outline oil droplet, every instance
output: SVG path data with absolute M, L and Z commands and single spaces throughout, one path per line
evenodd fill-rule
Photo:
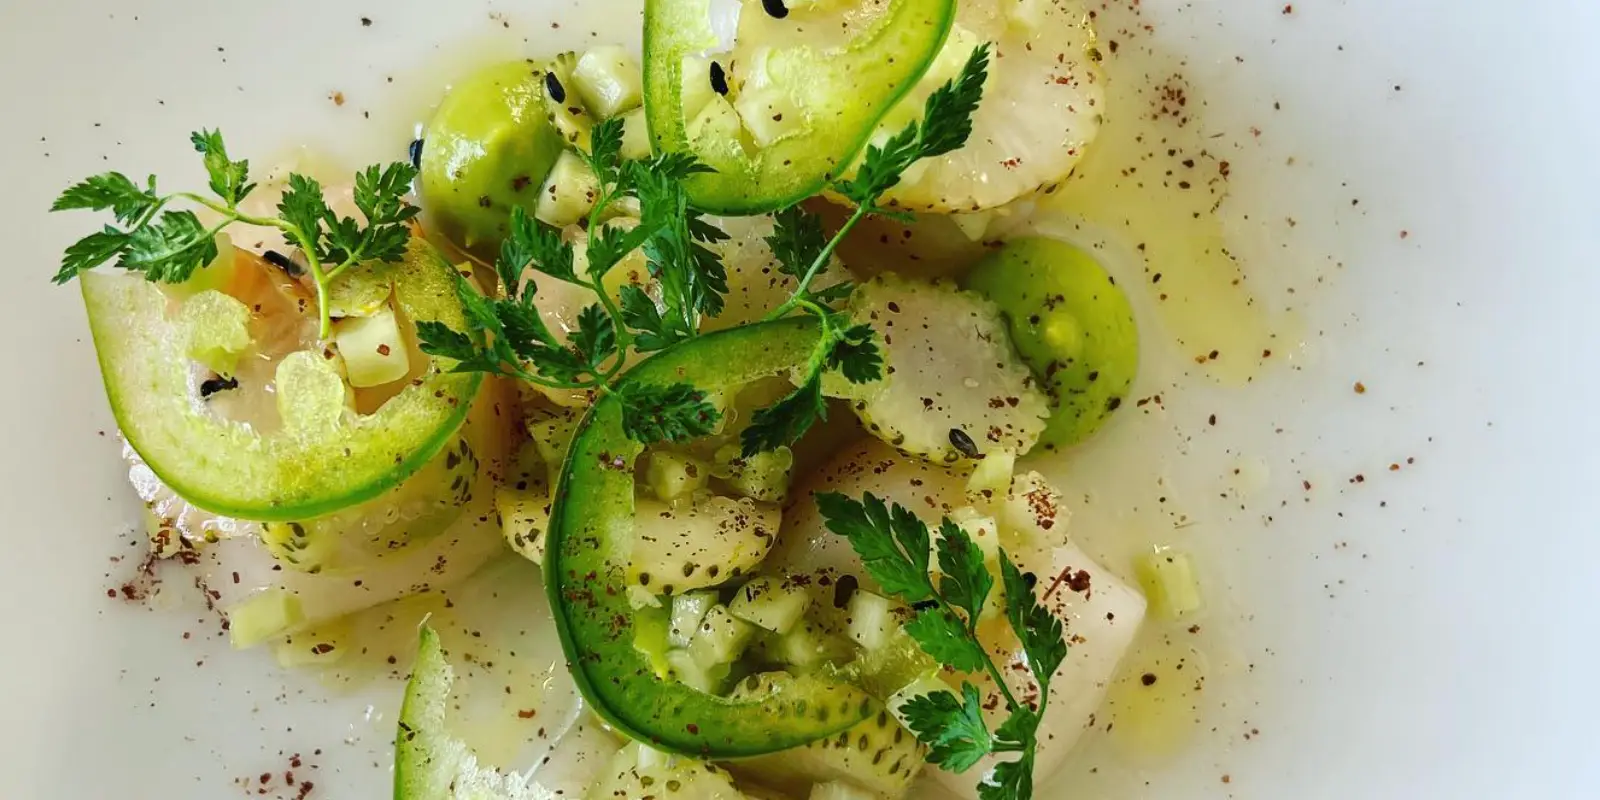
M 1164 625 L 1145 633 L 1136 645 L 1109 690 L 1104 709 L 1111 721 L 1110 738 L 1118 752 L 1137 762 L 1157 762 L 1179 753 L 1198 731 L 1202 714 L 1201 699 L 1208 666 L 1201 652 L 1177 637 L 1188 635 Z

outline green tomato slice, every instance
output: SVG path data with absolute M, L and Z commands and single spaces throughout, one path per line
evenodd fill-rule
M 647 0 L 645 8 L 644 89 L 649 127 L 657 152 L 692 152 L 716 171 L 689 180 L 690 199 L 709 212 L 730 215 L 754 215 L 782 208 L 816 194 L 866 146 L 880 120 L 910 91 L 942 47 L 954 20 L 955 0 L 891 0 L 879 17 L 838 48 L 819 49 L 803 44 L 773 43 L 764 60 L 764 88 L 785 107 L 802 115 L 764 147 L 747 146 L 748 126 L 741 127 L 737 112 L 720 97 L 712 102 L 725 113 L 706 124 L 694 124 L 685 103 L 685 62 L 720 45 L 710 21 L 710 0 Z
M 110 406 L 123 435 L 160 479 L 189 503 L 216 514 L 255 521 L 282 522 L 315 518 L 379 496 L 428 463 L 450 440 L 464 420 L 483 381 L 481 374 L 451 374 L 452 362 L 436 358 L 427 373 L 370 415 L 285 415 L 286 420 L 315 416 L 319 424 L 293 425 L 265 434 L 209 413 L 195 395 L 185 333 L 169 310 L 169 298 L 154 284 L 134 275 L 97 271 L 82 275 L 83 296 Z M 422 239 L 414 239 L 403 262 L 365 267 L 392 284 L 397 308 L 414 321 L 440 321 L 460 331 L 466 327 L 453 267 Z
M 547 535 L 546 584 L 564 651 L 574 680 L 597 713 L 625 736 L 664 751 L 711 760 L 757 756 L 802 745 L 850 728 L 876 711 L 871 698 L 859 689 L 821 677 L 805 677 L 741 699 L 709 695 L 662 676 L 634 643 L 640 619 L 630 605 L 627 576 L 635 521 L 635 485 L 633 464 L 644 448 L 622 433 L 620 402 L 610 393 L 596 403 L 575 434 L 554 501 Z M 706 392 L 724 391 L 771 375 L 786 374 L 807 360 L 821 333 L 816 320 L 805 316 L 712 333 L 660 353 L 628 372 L 617 388 L 687 382 Z

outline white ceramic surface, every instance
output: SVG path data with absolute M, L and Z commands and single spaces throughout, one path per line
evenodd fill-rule
M 1208 119 L 1238 141 L 1228 218 L 1235 248 L 1266 285 L 1294 285 L 1306 338 L 1295 368 L 1274 371 L 1224 406 L 1225 445 L 1196 443 L 1261 460 L 1272 475 L 1244 513 L 1228 518 L 1228 616 L 1246 688 L 1186 756 L 1137 780 L 1069 788 L 1052 797 L 1591 797 L 1600 795 L 1593 603 L 1600 546 L 1590 507 L 1600 434 L 1591 406 L 1600 241 L 1600 117 L 1593 104 L 1600 6 L 1585 0 L 1296 0 L 1144 1 L 1160 44 L 1184 55 Z M 519 3 L 315 0 L 254 4 L 192 0 L 9 0 L 0 6 L 0 209 L 11 267 L 0 332 L 18 358 L 1 407 L 0 487 L 9 512 L 0 593 L 8 618 L 0 677 L 0 798 L 208 798 L 256 795 L 250 781 L 318 748 L 315 799 L 384 796 L 393 688 L 333 699 L 306 677 L 276 674 L 264 654 L 232 655 L 195 616 L 154 612 L 106 598 L 126 569 L 136 509 L 125 487 L 76 292 L 48 286 L 60 250 L 87 222 L 43 213 L 53 195 L 73 179 L 108 166 L 194 180 L 188 130 L 221 124 L 237 153 L 273 154 L 298 141 L 364 160 L 396 157 L 409 137 L 401 123 L 440 88 L 463 43 L 511 51 L 593 28 L 563 0 Z M 606 3 L 607 39 L 632 39 L 632 3 Z M 275 776 L 267 796 L 292 796 Z

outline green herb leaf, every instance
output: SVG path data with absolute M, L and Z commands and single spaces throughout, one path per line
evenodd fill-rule
M 596 304 L 585 307 L 580 313 L 578 320 L 578 329 L 573 333 L 571 342 L 573 347 L 584 360 L 586 366 L 590 371 L 597 372 L 604 363 L 617 354 L 617 343 L 616 332 L 612 319 L 602 306 Z
M 624 133 L 624 127 L 619 116 L 596 123 L 591 130 L 590 151 L 586 154 L 580 153 L 603 186 L 618 184 L 623 180 L 621 150 Z
M 979 785 L 978 800 L 1031 800 L 1033 796 L 1033 781 L 1034 759 L 1032 752 L 1027 752 L 1017 761 L 1004 762 L 997 765 L 987 780 Z
M 1021 642 L 1036 681 L 1041 688 L 1041 694 L 1047 694 L 1049 681 L 1064 660 L 1068 651 L 1061 620 L 1036 600 L 1034 592 L 1008 555 L 1002 549 L 1000 556 L 1002 582 L 1006 596 L 1006 610 L 1008 621 Z
M 114 258 L 118 258 L 129 245 L 132 236 L 109 225 L 100 232 L 88 235 L 66 249 L 62 265 L 52 280 L 57 284 L 64 284 L 77 277 L 79 273 L 99 266 Z
M 202 130 L 191 134 L 191 141 L 197 152 L 202 154 L 211 190 L 230 208 L 235 207 L 255 188 L 255 184 L 249 182 L 249 161 L 232 161 L 229 157 L 219 130 Z
M 321 246 L 323 220 L 332 220 L 333 215 L 326 202 L 321 184 L 314 179 L 296 173 L 289 176 L 286 189 L 277 207 L 281 218 L 304 234 L 315 252 L 307 253 L 310 257 L 325 261 L 328 255 L 325 247 Z M 296 247 L 302 243 L 292 242 Z
M 164 211 L 157 221 L 136 229 L 131 234 L 122 253 L 118 267 L 143 273 L 148 280 L 170 283 L 181 283 L 189 279 L 195 271 L 215 259 L 218 253 L 213 232 L 205 227 L 194 213 L 186 211 Z
M 1029 708 L 1020 708 L 1013 711 L 1009 717 L 994 731 L 994 738 L 997 746 L 1009 749 L 1019 749 L 1034 741 L 1041 721 L 1040 716 Z
M 773 216 L 774 232 L 765 239 L 778 262 L 780 272 L 797 278 L 805 276 L 815 262 L 822 257 L 828 242 L 823 230 L 821 217 L 807 211 L 798 204 L 776 212 Z
M 983 554 L 967 533 L 949 518 L 945 518 L 941 526 L 937 549 L 939 569 L 942 574 L 939 589 L 946 601 L 966 614 L 968 629 L 975 630 L 979 615 L 994 585 L 994 581 L 985 564 Z
M 946 154 L 964 145 L 972 130 L 971 118 L 981 100 L 987 76 L 989 44 L 983 44 L 974 50 L 959 76 L 935 90 L 926 101 L 922 120 L 908 125 L 880 145 L 870 145 L 854 178 L 836 183 L 835 188 L 856 205 L 875 211 L 878 196 L 899 184 L 904 171 L 918 160 Z
M 573 245 L 563 240 L 561 233 L 538 222 L 519 206 L 512 209 L 507 237 L 501 247 L 496 269 L 508 293 L 515 294 L 523 272 L 530 266 L 539 272 L 565 282 L 583 286 L 588 285 L 576 275 Z
M 79 210 L 112 211 L 118 221 L 125 224 L 130 223 L 143 216 L 162 201 L 155 191 L 155 177 L 150 176 L 147 188 L 141 188 L 124 175 L 117 172 L 110 172 L 94 176 L 68 188 L 52 204 L 50 211 Z
M 828 356 L 826 368 L 839 372 L 854 385 L 868 383 L 882 378 L 884 361 L 881 352 L 874 339 L 874 331 L 870 324 L 860 324 L 842 330 Z
M 742 456 L 746 458 L 797 442 L 819 419 L 826 419 L 826 402 L 823 395 L 820 375 L 813 375 L 810 379 L 773 405 L 754 412 L 749 425 L 741 433 Z
M 624 324 L 634 331 L 634 348 L 642 353 L 656 352 L 692 337 L 693 332 L 680 325 L 681 319 L 663 317 L 654 300 L 640 287 L 630 284 L 621 289 L 621 310 Z
M 899 708 L 900 712 L 917 738 L 929 747 L 928 762 L 955 773 L 965 772 L 992 751 L 992 739 L 984 722 L 979 691 L 969 683 L 963 683 L 960 697 L 950 692 L 939 692 L 913 697 Z
M 713 430 L 721 417 L 721 413 L 707 402 L 705 393 L 684 382 L 665 386 L 646 384 L 629 384 L 617 393 L 622 401 L 622 426 L 625 433 L 632 440 L 646 444 L 663 441 L 682 442 L 705 436 Z
M 976 672 L 985 669 L 987 655 L 972 633 L 968 624 L 944 607 L 938 606 L 918 611 L 915 617 L 905 625 L 905 631 L 916 641 L 923 651 L 940 663 L 961 672 Z
M 923 602 L 933 597 L 933 588 L 928 573 L 930 554 L 930 537 L 926 526 L 911 512 L 896 503 L 890 511 L 885 502 L 868 492 L 858 501 L 838 493 L 828 492 L 814 495 L 829 530 L 848 539 L 869 574 L 888 593 L 911 603 Z

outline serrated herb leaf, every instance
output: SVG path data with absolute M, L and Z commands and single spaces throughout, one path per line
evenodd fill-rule
M 953 613 L 941 606 L 918 611 L 914 618 L 905 625 L 905 631 L 916 641 L 923 651 L 941 663 L 961 672 L 975 672 L 984 670 L 987 657 L 983 649 L 965 623 Z
M 209 188 L 230 207 L 236 206 L 255 188 L 255 184 L 249 182 L 249 164 L 247 160 L 230 161 L 220 130 L 202 130 L 191 134 L 191 141 L 196 151 L 202 154 L 209 181 Z
M 914 697 L 899 707 L 899 711 L 916 737 L 929 747 L 927 761 L 949 771 L 960 773 L 967 771 L 980 760 L 992 752 L 992 739 L 983 718 L 981 699 L 977 689 L 969 683 L 963 683 L 960 697 L 950 692 L 938 692 Z
M 999 763 L 992 773 L 978 788 L 978 800 L 1030 800 L 1033 796 L 1034 755 L 1028 751 L 1019 760 Z
M 120 256 L 130 243 L 131 238 L 129 234 L 107 225 L 102 231 L 86 236 L 67 248 L 61 267 L 53 280 L 56 284 L 64 284 L 77 277 L 79 273 L 92 269 Z
M 121 253 L 119 267 L 144 274 L 148 280 L 170 283 L 181 283 L 189 279 L 195 271 L 217 257 L 215 232 L 207 229 L 192 211 L 164 211 L 157 220 L 133 231 Z
M 1068 651 L 1061 620 L 1037 601 L 1033 589 L 1029 587 L 1023 575 L 1003 550 L 1000 555 L 1002 582 L 1006 596 L 1006 610 L 1008 621 L 1021 642 L 1042 693 L 1047 692 L 1049 681 L 1066 657 Z
M 829 530 L 846 538 L 862 561 L 867 572 L 888 593 L 911 603 L 918 603 L 932 598 L 933 588 L 928 573 L 930 554 L 930 538 L 926 527 L 909 511 L 897 504 L 891 509 L 880 499 L 868 492 L 860 502 L 839 493 L 827 492 L 814 495 Z
M 155 193 L 155 180 L 152 175 L 147 188 L 141 188 L 124 175 L 117 172 L 110 172 L 94 176 L 68 188 L 52 204 L 50 211 L 78 210 L 111 211 L 119 222 L 126 224 L 134 221 L 161 203 L 161 198 Z
M 941 573 L 939 589 L 947 602 L 966 614 L 968 627 L 975 630 L 979 615 L 994 585 L 994 579 L 986 567 L 983 554 L 967 533 L 949 518 L 945 518 L 942 523 L 937 547 L 939 568 Z
M 799 440 L 817 421 L 826 419 L 826 402 L 823 395 L 820 376 L 814 376 L 773 405 L 755 412 L 748 427 L 741 432 L 742 456 L 747 458 L 785 446 Z
M 812 266 L 825 252 L 828 242 L 823 230 L 821 218 L 797 204 L 776 212 L 773 216 L 774 232 L 765 239 L 779 264 L 779 272 L 798 278 L 805 276 Z
M 622 402 L 622 426 L 627 436 L 635 441 L 648 444 L 658 442 L 682 442 L 705 436 L 713 430 L 721 417 L 721 413 L 707 402 L 705 393 L 684 382 L 665 386 L 648 384 L 626 384 L 627 388 L 618 392 Z
M 850 383 L 865 384 L 882 378 L 884 361 L 875 339 L 875 333 L 870 324 L 860 324 L 842 330 L 828 357 L 827 369 L 840 372 Z

